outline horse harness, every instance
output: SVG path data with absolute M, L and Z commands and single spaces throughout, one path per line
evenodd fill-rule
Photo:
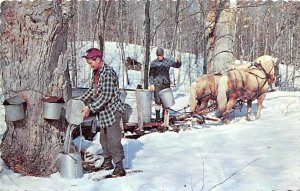
M 248 92 L 246 91 L 243 77 L 240 71 L 236 70 L 237 71 L 239 72 L 242 79 L 242 87 L 236 87 L 235 89 L 227 90 L 226 92 L 227 98 L 228 100 L 229 94 L 234 93 L 238 91 L 240 91 L 247 95 L 249 98 L 249 100 L 253 100 L 259 96 L 260 94 L 261 96 L 261 91 L 260 91 L 264 85 L 268 82 L 269 79 L 271 79 L 270 74 L 272 70 L 275 66 L 274 62 L 272 60 L 273 64 L 271 69 L 268 74 L 265 69 L 262 67 L 261 63 L 255 63 L 249 67 L 254 66 L 259 70 L 260 70 L 264 73 L 266 77 L 265 78 L 261 77 L 254 73 L 250 71 L 246 73 L 252 74 L 256 78 L 258 85 L 257 92 L 252 96 L 246 93 Z M 263 79 L 265 79 L 264 84 L 263 82 L 262 86 L 259 86 L 258 78 Z M 240 99 L 239 102 L 241 102 L 242 101 Z M 240 104 L 241 105 L 243 103 L 240 103 Z M 236 75 L 235 72 L 234 74 Z
M 211 96 L 210 99 L 215 100 L 217 99 L 217 96 L 212 94 L 213 90 L 212 92 L 211 88 L 210 86 L 210 92 L 203 95 L 199 96 L 196 97 L 197 103 L 197 105 L 201 105 L 203 99 L 207 97 Z

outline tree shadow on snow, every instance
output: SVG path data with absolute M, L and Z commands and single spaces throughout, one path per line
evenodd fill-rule
M 125 155 L 125 159 L 123 160 L 124 168 L 130 168 L 130 170 L 133 166 L 132 167 L 132 162 L 135 158 L 137 153 L 143 148 L 144 144 L 137 139 L 127 139 L 127 141 L 124 145 L 123 143 L 123 147 Z

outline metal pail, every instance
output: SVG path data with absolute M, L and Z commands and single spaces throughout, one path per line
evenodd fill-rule
M 66 115 L 66 119 L 69 124 L 72 124 L 79 125 L 83 122 L 84 118 L 84 114 L 85 113 L 81 112 L 84 106 L 85 106 L 83 102 L 80 100 L 70 99 L 67 103 Z
M 67 154 L 62 152 L 59 158 L 60 162 L 60 175 L 65 178 L 79 178 L 83 177 L 83 170 L 81 156 L 79 152 L 74 152 L 76 153 L 70 153 Z
M 7 121 L 16 121 L 24 119 L 24 104 L 22 103 L 23 104 L 10 105 L 6 105 L 4 106 L 5 110 L 5 116 Z
M 55 120 L 60 119 L 61 111 L 62 111 L 63 103 L 52 103 L 44 102 L 43 105 L 43 112 L 44 118 L 49 119 L 53 119 Z
M 175 102 L 172 90 L 171 88 L 168 88 L 164 89 L 158 92 L 159 95 L 163 104 L 164 108 L 168 108 L 172 107 L 175 103 Z
M 122 118 L 124 123 L 138 123 L 138 116 L 137 105 L 136 92 L 135 90 L 131 90 L 127 89 L 125 90 L 127 94 L 127 95 L 124 102 L 124 110 Z M 152 91 L 148 90 L 140 90 L 139 94 L 141 105 L 142 112 L 143 116 L 143 122 L 146 123 L 151 122 L 151 118 L 152 100 Z
M 24 99 L 22 97 L 18 96 L 14 96 L 9 98 L 5 100 L 4 100 L 3 104 L 5 109 L 5 113 L 6 121 L 16 121 L 24 119 L 25 112 L 24 107 L 26 103 Z

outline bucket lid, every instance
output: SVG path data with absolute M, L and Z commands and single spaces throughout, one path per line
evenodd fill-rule
M 4 99 L 3 105 L 16 105 L 25 103 L 25 100 L 20 96 L 14 96 L 9 98 L 5 100 Z
M 49 96 L 44 98 L 43 97 L 42 102 L 53 103 L 65 103 L 63 98 L 61 97 L 53 96 Z

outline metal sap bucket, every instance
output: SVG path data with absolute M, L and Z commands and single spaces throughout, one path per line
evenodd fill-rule
M 122 118 L 124 123 L 138 123 L 138 119 L 137 102 L 136 91 L 134 90 L 125 89 L 124 91 L 128 94 L 127 95 L 124 102 L 124 110 Z M 143 117 L 143 122 L 146 123 L 151 122 L 152 96 L 152 91 L 142 89 L 144 90 L 139 90 L 139 95 Z
M 80 152 L 77 152 L 73 153 L 61 153 L 59 158 L 60 162 L 60 169 L 59 174 L 60 172 L 61 177 L 68 178 L 79 178 L 83 177 L 83 170 L 81 157 Z
M 44 102 L 43 104 L 43 108 L 44 118 L 48 119 L 52 119 L 56 120 L 60 119 L 61 112 L 62 110 L 63 104 L 59 103 L 50 103 Z
M 70 153 L 70 147 L 72 139 L 72 134 L 73 130 L 77 127 L 80 128 L 80 137 L 82 136 L 82 132 L 81 125 L 79 125 L 69 124 L 67 128 L 66 135 L 64 143 L 64 152 L 59 154 L 54 161 L 50 164 L 50 169 L 52 169 L 56 162 L 59 161 L 59 172 L 62 178 L 79 178 L 83 177 L 84 173 L 83 172 L 82 161 L 80 151 L 81 153 L 81 141 L 80 139 L 79 147 L 79 151 L 77 152 Z M 76 118 L 75 122 L 81 124 L 82 120 L 80 122 L 78 118 Z M 72 114 L 71 109 L 71 107 L 69 107 L 69 114 Z M 67 122 L 71 123 L 70 122 L 74 119 L 70 118 L 68 118 L 72 120 Z M 69 104 L 73 102 L 73 100 L 70 102 L 68 102 Z M 81 100 L 77 100 L 75 101 L 79 101 Z
M 168 108 L 172 107 L 175 103 L 175 102 L 172 90 L 171 88 L 168 88 L 164 89 L 158 92 L 159 95 L 163 104 L 164 108 Z
M 64 144 L 64 153 L 60 153 L 59 159 L 60 163 L 59 170 L 61 177 L 68 178 L 79 178 L 83 177 L 84 173 L 83 172 L 82 161 L 80 151 L 81 153 L 81 140 L 79 146 L 79 150 L 78 152 L 70 153 L 70 147 L 72 139 L 72 133 L 75 128 L 78 127 L 80 128 L 80 136 L 82 136 L 82 131 L 81 126 L 77 126 L 70 124 L 67 129 L 66 136 Z
M 44 118 L 49 119 L 57 120 L 60 119 L 61 114 L 64 103 L 63 98 L 59 97 L 52 96 L 48 97 L 47 97 L 43 99 L 42 98 L 43 104 L 43 112 Z
M 5 110 L 5 115 L 6 121 L 16 121 L 24 119 L 25 112 L 24 110 L 24 106 L 26 103 L 24 99 L 22 97 L 18 96 L 13 96 L 15 97 L 11 97 L 5 100 L 3 103 Z
M 81 112 L 83 107 L 85 106 L 83 102 L 80 100 L 70 99 L 67 103 L 66 115 L 66 119 L 70 125 L 71 124 L 80 125 L 83 121 L 84 117 L 84 113 L 82 112 Z

